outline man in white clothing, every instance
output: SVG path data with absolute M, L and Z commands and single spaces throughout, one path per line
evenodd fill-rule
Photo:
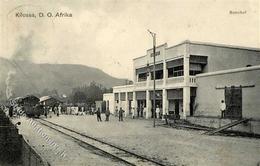
M 221 114 L 221 118 L 224 118 L 224 114 L 226 109 L 226 105 L 224 101 L 225 100 L 221 100 L 220 108 Z

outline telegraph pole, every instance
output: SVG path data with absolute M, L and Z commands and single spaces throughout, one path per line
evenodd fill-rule
M 156 107 L 155 100 L 156 102 L 155 97 L 156 99 L 155 90 L 155 64 L 156 48 L 156 33 L 152 32 L 148 29 L 148 31 L 151 35 L 153 39 L 153 127 L 155 127 L 155 112 L 156 108 L 154 107 Z

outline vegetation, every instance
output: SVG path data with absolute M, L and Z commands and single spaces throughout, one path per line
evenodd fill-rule
M 68 99 L 70 103 L 84 103 L 90 105 L 91 105 L 95 103 L 95 101 L 102 100 L 103 96 L 104 93 L 108 93 L 112 92 L 112 88 L 107 89 L 107 88 L 102 86 L 102 85 L 95 82 L 92 82 L 88 85 L 90 86 L 85 85 L 80 87 L 73 88 L 72 92 Z

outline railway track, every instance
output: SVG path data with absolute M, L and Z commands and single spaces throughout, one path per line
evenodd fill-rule
M 74 139 L 81 146 L 86 149 L 90 147 L 96 150 L 101 152 L 107 156 L 127 165 L 138 166 L 151 166 L 155 165 L 164 166 L 166 165 L 158 161 L 156 161 L 129 151 L 120 147 L 116 146 L 98 139 L 84 134 L 73 130 L 63 126 L 41 119 L 36 120 L 43 125 L 48 127 L 69 137 Z

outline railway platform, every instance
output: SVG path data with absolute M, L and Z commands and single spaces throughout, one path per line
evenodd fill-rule
M 165 165 L 237 165 L 256 165 L 260 161 L 259 157 L 260 151 L 260 139 L 252 138 L 215 136 L 201 135 L 205 131 L 189 130 L 180 130 L 172 128 L 166 128 L 160 125 L 153 128 L 153 124 L 152 120 L 129 119 L 127 118 L 122 122 L 118 121 L 117 117 L 111 116 L 110 121 L 97 122 L 96 116 L 86 115 L 87 116 L 61 115 L 59 117 L 55 116 L 45 119 L 43 116 L 42 119 L 65 127 L 84 135 L 86 135 L 122 148 L 139 155 L 144 156 Z M 42 127 L 43 132 L 54 140 L 59 147 L 66 152 L 66 157 L 63 158 L 56 154 L 52 147 L 34 130 L 32 125 L 24 118 L 12 120 L 15 121 L 21 121 L 22 123 L 19 127 L 19 132 L 25 136 L 38 151 L 48 160 L 55 165 L 66 165 L 70 164 L 79 165 L 126 165 L 113 159 L 101 154 L 93 149 L 86 150 L 75 141 L 37 122 L 36 123 Z

